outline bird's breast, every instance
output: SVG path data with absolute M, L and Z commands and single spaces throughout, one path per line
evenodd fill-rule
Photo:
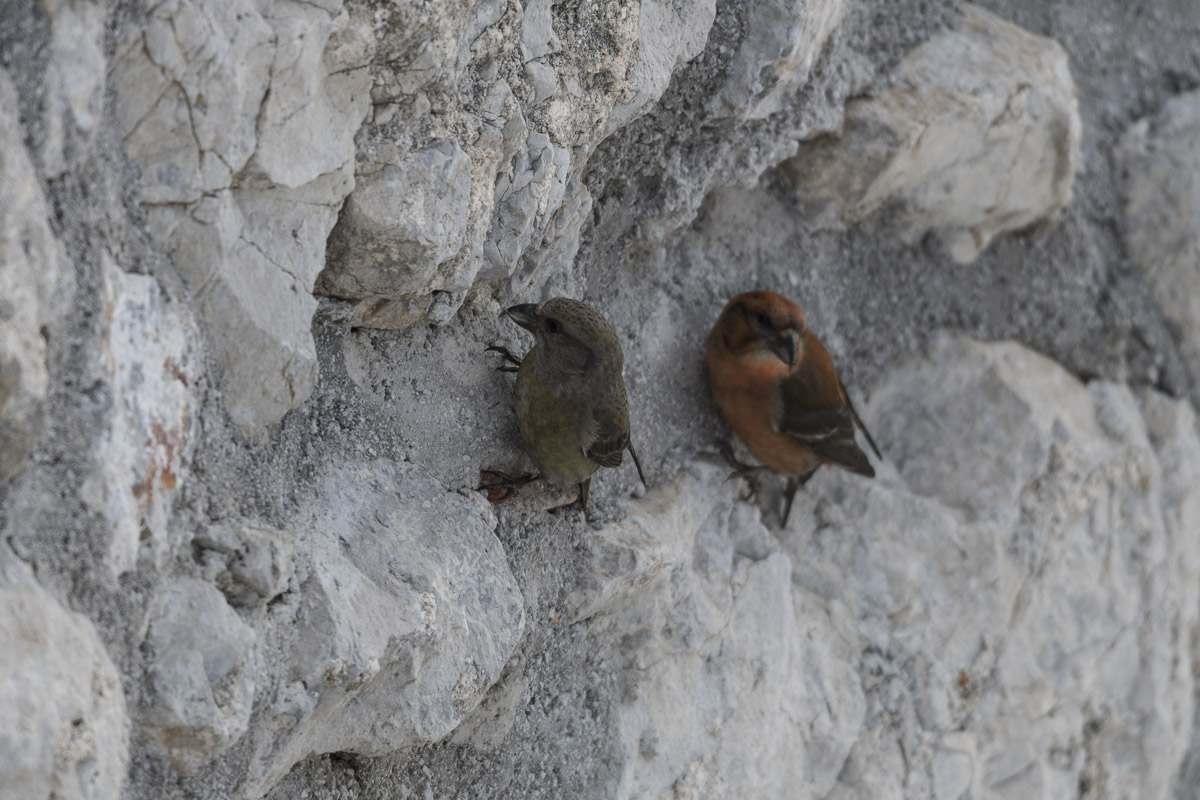
M 778 359 L 746 359 L 739 362 L 714 364 L 710 357 L 709 369 L 710 387 L 713 398 L 729 425 L 758 461 L 774 471 L 785 474 L 799 474 L 807 472 L 819 465 L 819 459 L 794 439 L 778 431 L 777 426 L 782 416 L 782 397 L 780 386 L 789 371 Z
M 545 477 L 559 484 L 568 485 L 582 482 L 597 469 L 598 465 L 584 454 L 595 438 L 595 424 L 589 407 L 541 378 L 525 359 L 519 370 L 514 391 L 515 408 L 519 431 L 527 452 Z

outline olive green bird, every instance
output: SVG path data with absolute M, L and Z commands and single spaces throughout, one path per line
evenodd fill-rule
M 500 346 L 486 348 L 501 353 L 514 364 L 518 364 L 514 393 L 516 417 L 521 440 L 543 477 L 561 486 L 579 485 L 579 506 L 586 511 L 591 476 L 600 466 L 614 468 L 622 463 L 624 450 L 629 449 L 642 483 L 646 484 L 640 463 L 631 441 L 628 404 L 623 377 L 623 354 L 614 328 L 598 311 L 579 301 L 567 298 L 553 298 L 538 304 L 523 304 L 508 308 L 504 313 L 535 336 L 535 346 L 520 360 Z M 528 478 L 510 486 L 536 479 Z

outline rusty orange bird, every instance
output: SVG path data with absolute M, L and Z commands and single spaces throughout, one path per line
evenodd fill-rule
M 861 430 L 878 458 L 883 456 L 854 408 L 825 347 L 808 328 L 803 310 L 786 297 L 762 290 L 738 294 L 727 303 L 708 338 L 706 350 L 710 391 L 726 420 L 754 457 L 770 470 L 789 476 L 783 519 L 785 526 L 795 493 L 822 464 L 834 464 L 870 478 L 876 473 L 855 440 L 855 424 Z M 728 456 L 742 474 L 751 470 Z

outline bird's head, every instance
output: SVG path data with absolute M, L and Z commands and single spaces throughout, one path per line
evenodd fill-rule
M 601 364 L 613 364 L 620 370 L 623 359 L 619 342 L 614 328 L 598 311 L 579 301 L 567 298 L 555 297 L 538 304 L 523 304 L 510 307 L 504 313 L 515 322 L 533 334 L 539 349 L 539 360 L 549 368 L 563 375 L 581 375 Z
M 731 299 L 723 311 L 715 327 L 724 336 L 727 348 L 738 351 L 765 350 L 776 357 L 790 368 L 794 367 L 802 355 L 802 349 L 807 327 L 805 315 L 797 305 L 785 297 L 767 291 L 753 291 L 740 294 Z

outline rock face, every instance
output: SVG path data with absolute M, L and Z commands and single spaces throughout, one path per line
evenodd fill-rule
M 821 471 L 798 498 L 789 529 L 770 531 L 759 511 L 739 502 L 724 466 L 700 461 L 629 507 L 626 519 L 583 533 L 581 569 L 557 608 L 593 647 L 591 669 L 574 674 L 571 693 L 612 703 L 599 735 L 612 768 L 591 786 L 596 797 L 1062 797 L 1086 785 L 1098 796 L 1167 797 L 1187 751 L 1193 712 L 1192 638 L 1200 620 L 1200 541 L 1191 535 L 1200 507 L 1200 435 L 1189 403 L 1103 381 L 1084 384 L 1050 360 L 1014 343 L 986 344 L 945 336 L 882 380 L 864 413 L 892 461 L 875 483 L 835 471 Z M 551 797 L 583 791 L 579 786 L 505 776 L 474 752 L 502 746 L 466 726 L 463 750 L 430 759 L 435 772 L 364 765 L 358 772 L 367 789 L 455 796 L 486 797 L 499 785 L 518 796 Z M 510 674 L 493 692 L 510 733 L 535 751 L 518 773 L 556 752 L 558 768 L 568 773 L 574 744 L 548 746 L 563 731 L 524 720 L 513 694 L 538 699 L 522 674 Z
M 80 489 L 80 496 L 91 510 L 105 518 L 111 532 L 108 567 L 115 578 L 135 568 L 139 558 L 145 558 L 160 570 L 181 546 L 181 537 L 171 530 L 170 521 L 174 498 L 186 479 L 195 444 L 197 399 L 193 390 L 201 375 L 195 325 L 167 303 L 154 280 L 146 276 L 125 274 L 108 257 L 102 257 L 105 346 L 94 366 L 94 379 L 108 386 L 115 401 L 93 455 L 93 468 Z
M 383 463 L 356 463 L 327 472 L 323 484 L 340 497 L 335 505 L 323 498 L 300 511 L 301 542 L 309 547 L 295 577 L 297 600 L 283 606 L 294 629 L 286 649 L 271 660 L 274 693 L 253 737 L 253 758 L 243 791 L 247 797 L 262 794 L 300 759 L 313 753 L 345 752 L 375 755 L 442 739 L 479 703 L 488 687 L 495 682 L 521 636 L 524 620 L 520 596 L 497 540 L 469 498 L 450 494 L 422 472 Z
M 612 797 L 791 795 L 821 797 L 830 791 L 863 725 L 867 702 L 854 668 L 856 652 L 816 598 L 794 591 L 794 563 L 755 514 L 745 507 L 731 505 L 732 493 L 723 486 L 726 469 L 698 463 L 692 472 L 652 495 L 623 522 L 598 532 L 591 541 L 591 569 L 585 586 L 571 597 L 573 619 L 599 639 L 624 642 L 616 655 L 636 686 L 618 710 L 612 731 L 622 767 Z
M 0 547 L 0 663 L 5 677 L 0 686 L 0 788 L 5 796 L 38 799 L 61 798 L 99 800 L 118 796 L 127 771 L 129 751 L 128 721 L 120 678 L 92 624 L 80 615 L 69 612 L 40 587 L 28 567 L 19 562 L 7 545 Z
M 742 117 L 748 119 L 762 119 L 786 107 L 788 96 L 804 86 L 829 37 L 842 21 L 850 4 L 843 0 L 794 0 L 756 4 L 750 8 L 745 23 L 747 29 L 745 37 L 730 64 L 728 78 L 710 103 L 710 113 L 715 117 Z
M 887 744 L 872 736 L 857 742 L 833 796 L 1064 796 L 1085 785 L 1100 796 L 1166 797 L 1185 751 L 1194 706 L 1188 635 L 1197 622 L 1200 550 L 1188 532 L 1199 500 L 1189 487 L 1200 475 L 1200 446 L 1193 413 L 1186 403 L 1100 381 L 1084 386 L 1053 363 L 1017 346 L 938 340 L 927 357 L 907 364 L 874 393 L 868 410 L 906 488 L 849 489 L 841 502 L 814 497 L 812 534 L 791 540 L 793 552 L 804 561 L 800 585 L 837 594 L 865 639 L 861 667 L 870 671 L 868 720 L 880 714 L 902 719 L 904 734 Z M 885 517 L 914 534 L 901 540 L 881 534 Z M 930 380 L 956 391 L 933 396 L 924 389 Z M 1137 773 L 1112 769 L 1120 762 L 1145 764 Z M 1007 458 L 983 457 L 1000 442 Z
M 1200 375 L 1200 203 L 1200 91 L 1172 98 L 1155 116 L 1138 121 L 1124 136 L 1116 153 L 1124 172 L 1126 237 L 1132 258 L 1148 275 L 1155 295 L 1170 319 L 1178 328 L 1183 352 L 1193 376 Z
M 254 642 L 254 632 L 238 616 L 212 584 L 189 578 L 170 588 L 157 600 L 145 644 L 154 655 L 149 687 L 152 703 L 142 729 L 152 748 L 164 756 L 176 770 L 187 773 L 215 757 L 246 732 L 254 689 L 253 667 L 249 662 Z
M 968 4 L 955 30 L 940 34 L 908 55 L 897 67 L 880 95 L 848 102 L 842 133 L 802 148 L 783 168 L 798 197 L 819 211 L 827 208 L 839 219 L 858 220 L 886 205 L 897 205 L 899 233 L 909 243 L 934 230 L 955 262 L 972 262 L 997 233 L 1024 228 L 1061 210 L 1071 201 L 1074 174 L 1079 165 L 1081 124 L 1067 55 L 1057 43 L 1031 34 L 977 7 Z
M 319 293 L 354 301 L 351 324 L 388 328 L 407 326 L 423 318 L 447 322 L 479 279 L 508 284 L 504 294 L 511 297 L 572 262 L 592 199 L 579 178 L 601 140 L 653 107 L 676 70 L 700 53 L 715 13 L 713 0 L 684 3 L 595 4 L 577 9 L 534 0 L 522 12 L 490 1 L 467 10 L 444 4 L 430 9 L 392 7 L 377 17 L 377 31 L 383 38 L 373 61 L 372 113 L 357 138 L 356 184 L 330 241 L 329 263 L 318 284 Z M 796 25 L 807 13 L 797 9 Z
M 0 798 L 367 800 L 371 798 L 1132 798 L 1191 800 L 1200 781 L 1200 422 L 1200 294 L 1199 5 L 1171 0 L 1043 3 L 1038 0 L 661 0 L 376 2 L 372 0 L 171 0 L 149 4 L 48 0 L 7 6 L 0 30 Z M 752 287 L 789 293 L 826 344 L 884 454 L 873 481 L 829 469 L 812 478 L 783 525 L 773 475 L 749 501 L 714 447 L 728 433 L 707 395 L 702 343 L 727 298 Z M 650 486 L 627 463 L 594 476 L 588 513 L 544 511 L 564 500 L 557 488 L 533 483 L 493 506 L 479 489 L 481 471 L 527 472 L 495 344 L 520 355 L 530 338 L 498 315 L 506 305 L 577 296 L 605 312 L 623 346 L 633 434 Z
M 309 328 L 315 305 L 310 293 L 324 260 L 324 245 L 342 200 L 353 186 L 353 133 L 368 108 L 369 79 L 365 71 L 370 33 L 338 3 L 298 5 L 287 1 L 264 5 L 186 0 L 155 5 L 144 26 L 128 28 L 114 65 L 118 117 L 126 151 L 141 168 L 140 198 L 152 230 L 196 296 L 198 309 L 219 358 L 225 402 L 234 421 L 248 429 L 270 424 L 307 397 L 315 380 L 316 360 Z M 264 297 L 292 298 L 266 311 L 258 302 Z
M 48 387 L 48 379 L 43 329 L 56 315 L 54 297 L 61 271 L 59 246 L 50 229 L 46 203 L 35 172 L 21 142 L 22 135 L 16 111 L 16 93 L 10 82 L 0 75 L 0 146 L 4 154 L 0 176 L 0 482 L 14 475 L 37 442 L 43 430 Z

